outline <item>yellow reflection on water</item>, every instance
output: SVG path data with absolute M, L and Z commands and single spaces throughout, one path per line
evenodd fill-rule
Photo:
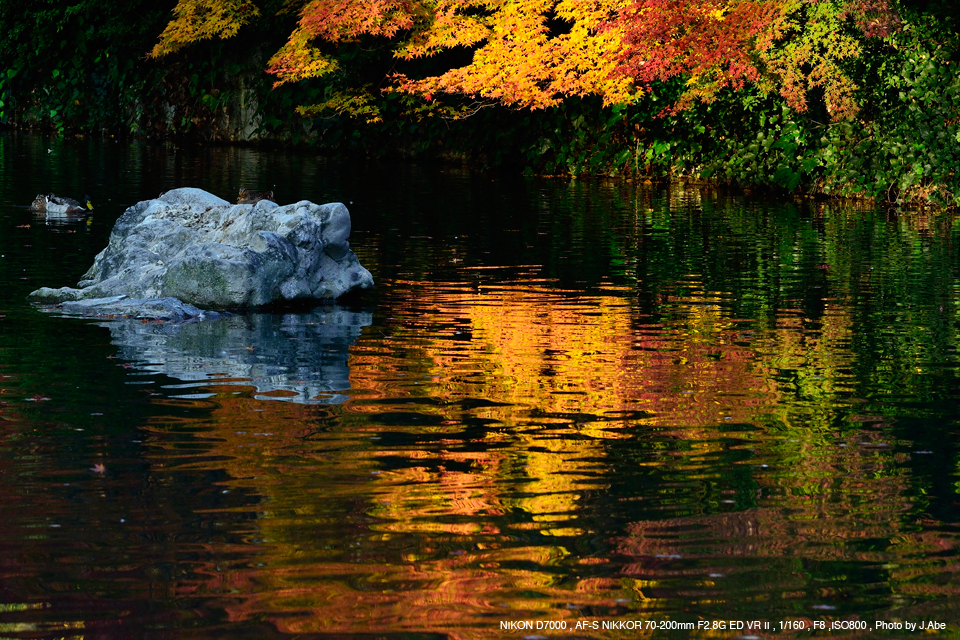
M 692 292 L 666 300 L 671 315 L 667 321 L 640 316 L 624 290 L 612 287 L 596 296 L 563 291 L 536 280 L 505 286 L 454 289 L 423 283 L 405 283 L 421 292 L 415 306 L 430 309 L 432 313 L 407 315 L 383 348 L 361 353 L 351 360 L 354 388 L 392 397 L 412 390 L 404 385 L 397 389 L 397 369 L 390 369 L 389 347 L 417 335 L 416 352 L 421 374 L 434 378 L 429 391 L 445 400 L 477 396 L 508 405 L 494 412 L 499 419 L 518 418 L 536 409 L 548 423 L 552 414 L 614 416 L 621 412 L 648 411 L 650 424 L 704 426 L 751 418 L 758 410 L 772 410 L 780 403 L 779 388 L 770 371 L 778 365 L 773 358 L 761 359 L 739 327 L 744 321 L 727 316 L 727 293 L 703 291 L 691 276 Z M 451 341 L 452 334 L 430 330 L 442 318 L 455 318 L 471 338 L 466 344 Z M 775 335 L 775 352 L 807 349 L 789 336 Z M 614 437 L 609 424 L 587 421 L 584 429 L 601 429 L 603 437 Z
M 457 638 L 502 637 L 499 621 L 523 618 L 574 620 L 591 607 L 613 618 L 697 606 L 721 607 L 771 597 L 787 600 L 806 598 L 807 578 L 796 574 L 795 560 L 893 563 L 891 583 L 904 593 L 953 592 L 953 587 L 928 584 L 947 567 L 920 556 L 956 546 L 954 537 L 908 530 L 901 517 L 913 507 L 907 470 L 890 454 L 882 417 L 867 417 L 836 434 L 837 407 L 850 395 L 852 320 L 843 300 L 830 301 L 815 321 L 788 307 L 762 327 L 729 316 L 728 292 L 707 291 L 694 273 L 685 278 L 685 293 L 664 299 L 664 312 L 655 320 L 640 314 L 623 290 L 612 288 L 590 296 L 562 291 L 537 279 L 495 286 L 408 282 L 396 288 L 412 299 L 386 301 L 394 315 L 388 326 L 367 332 L 351 353 L 351 401 L 337 408 L 262 402 L 230 390 L 205 401 L 209 417 L 200 432 L 211 449 L 194 461 L 182 451 L 158 450 L 157 462 L 178 456 L 177 468 L 223 468 L 233 478 L 227 485 L 247 488 L 260 497 L 247 537 L 255 542 L 257 564 L 228 568 L 189 593 L 220 596 L 231 621 L 267 620 L 286 633 L 438 632 Z M 655 479 L 636 497 L 645 515 L 614 534 L 598 531 L 606 514 L 591 511 L 596 496 L 610 490 L 623 470 Z M 651 441 L 634 463 L 614 460 L 618 442 Z M 469 441 L 460 432 L 480 420 L 486 427 Z M 739 441 L 732 441 L 727 425 L 750 425 Z M 897 540 L 899 547 L 871 549 L 869 540 Z M 728 588 L 725 580 L 740 574 L 744 580 Z M 577 549 L 586 540 L 602 551 Z

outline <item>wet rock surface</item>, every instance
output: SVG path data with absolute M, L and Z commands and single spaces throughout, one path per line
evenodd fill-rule
M 354 289 L 372 287 L 373 279 L 349 247 L 350 217 L 345 205 L 337 203 L 319 205 L 306 201 L 281 206 L 265 200 L 252 204 L 232 204 L 200 189 L 180 188 L 132 206 L 118 219 L 106 248 L 98 256 L 76 288 L 39 288 L 29 296 L 36 303 L 62 305 L 63 313 L 85 315 L 94 310 L 101 315 L 121 315 L 147 318 L 170 311 L 171 317 L 204 318 L 190 309 L 256 308 L 273 303 L 303 299 L 332 300 Z M 170 302 L 146 304 L 145 300 L 157 301 L 173 297 L 185 306 L 178 308 Z M 144 315 L 130 312 L 139 305 Z
M 75 300 L 62 302 L 55 307 L 55 311 L 65 315 L 106 319 L 119 318 L 134 318 L 144 320 L 158 320 L 180 322 L 186 322 L 219 319 L 229 314 L 201 309 L 193 305 L 187 304 L 174 297 L 145 299 L 121 296 Z

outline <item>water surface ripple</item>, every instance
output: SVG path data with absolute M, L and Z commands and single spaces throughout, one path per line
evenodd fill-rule
M 958 631 L 958 542 L 960 231 L 951 215 L 900 213 L 834 202 L 725 195 L 693 187 L 669 189 L 618 183 L 534 180 L 407 164 L 351 164 L 291 153 L 225 148 L 184 148 L 0 133 L 0 610 L 0 635 L 13 638 L 528 637 L 732 637 L 750 630 L 703 630 L 701 620 L 763 621 L 760 637 L 799 637 L 816 622 L 939 621 Z M 273 189 L 281 201 L 344 201 L 353 213 L 352 247 L 374 275 L 377 288 L 344 304 L 237 316 L 196 325 L 86 321 L 39 312 L 24 300 L 35 287 L 74 285 L 91 263 L 125 206 L 178 186 L 198 186 L 230 199 L 239 187 Z M 48 224 L 25 208 L 38 192 L 89 195 L 97 208 L 88 222 Z M 601 624 L 643 620 L 643 628 L 616 632 Z M 870 632 L 842 630 L 830 637 L 870 637 Z

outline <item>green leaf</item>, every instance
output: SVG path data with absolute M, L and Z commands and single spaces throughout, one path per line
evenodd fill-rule
M 774 175 L 774 181 L 778 184 L 785 187 L 789 191 L 794 191 L 801 182 L 801 175 L 786 167 L 780 167 Z

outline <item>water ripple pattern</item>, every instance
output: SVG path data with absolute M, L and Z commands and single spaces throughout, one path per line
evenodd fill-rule
M 809 636 L 815 623 L 846 625 L 829 637 L 882 637 L 858 626 L 883 621 L 945 624 L 948 638 L 960 629 L 958 362 L 960 339 L 960 230 L 953 216 L 802 199 L 746 197 L 693 186 L 651 187 L 626 183 L 521 179 L 451 168 L 336 162 L 305 154 L 222 148 L 188 149 L 0 132 L 0 495 L 0 635 L 7 637 L 283 638 L 287 637 L 608 638 L 749 637 L 755 631 L 704 629 L 702 621 L 762 621 L 761 638 Z M 353 217 L 351 245 L 377 282 L 362 298 L 310 309 L 242 313 L 217 322 L 183 325 L 79 320 L 40 313 L 24 300 L 36 287 L 74 285 L 101 248 L 125 205 L 188 184 L 231 198 L 239 186 L 271 188 L 280 200 L 345 201 Z M 52 190 L 70 196 L 87 190 L 97 207 L 90 222 L 49 225 L 25 208 L 35 194 Z

